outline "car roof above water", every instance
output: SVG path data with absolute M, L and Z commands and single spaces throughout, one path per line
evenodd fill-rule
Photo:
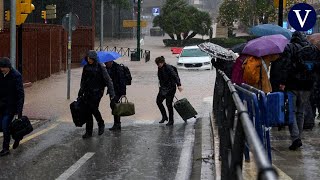
M 197 46 L 186 46 L 182 49 L 199 49 L 199 47 Z

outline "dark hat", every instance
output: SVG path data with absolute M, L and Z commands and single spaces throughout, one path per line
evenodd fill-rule
M 11 68 L 12 66 L 9 58 L 5 57 L 1 57 L 0 60 L 0 67 L 5 68 Z
M 306 39 L 306 35 L 304 33 L 299 31 L 295 31 L 292 35 L 291 42 L 300 42 L 308 40 Z
M 88 56 L 90 59 L 97 60 L 97 55 L 96 51 L 93 50 L 89 50 L 87 54 L 87 58 Z

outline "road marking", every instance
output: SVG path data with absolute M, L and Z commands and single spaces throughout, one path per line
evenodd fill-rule
M 179 162 L 177 173 L 175 177 L 175 180 L 187 180 L 190 178 L 192 167 L 192 159 L 194 142 L 195 130 L 193 127 L 194 123 L 195 122 L 188 124 L 185 131 L 185 135 L 184 139 L 185 139 L 182 149 Z
M 55 180 L 66 180 L 73 174 L 84 164 L 85 164 L 85 162 L 89 160 L 95 153 L 91 152 L 86 153 L 83 157 L 82 157 L 74 164 L 62 174 Z
M 52 129 L 55 129 L 53 128 L 57 127 L 58 123 L 56 123 L 52 125 L 47 128 L 40 131 L 25 138 L 20 141 L 20 144 L 26 143 L 28 141 L 45 133 Z M 9 148 L 12 149 L 12 147 Z

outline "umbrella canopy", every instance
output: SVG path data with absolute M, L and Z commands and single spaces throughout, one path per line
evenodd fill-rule
M 314 34 L 313 34 L 307 37 L 307 40 L 316 46 L 317 46 L 318 49 L 320 49 L 320 33 L 316 33 Z
M 285 37 L 282 35 L 271 35 L 269 36 L 263 36 L 259 38 L 249 41 L 242 51 L 243 54 L 252 55 L 252 56 L 261 57 L 267 55 L 275 54 L 279 54 L 283 52 L 285 50 L 284 49 L 289 42 L 289 40 Z
M 292 35 L 292 32 L 289 30 L 277 25 L 269 24 L 261 24 L 263 25 L 258 25 L 251 28 L 250 30 L 250 34 L 257 36 L 262 36 L 271 35 L 280 34 L 284 36 L 288 39 L 290 40 Z
M 203 51 L 207 53 L 212 57 L 230 61 L 234 61 L 236 59 L 237 55 L 232 51 L 220 46 L 219 45 L 208 42 L 206 42 L 198 45 L 199 48 Z
M 231 50 L 235 53 L 239 53 L 240 54 L 243 50 L 246 45 L 246 43 L 241 43 L 236 45 L 232 47 L 231 46 Z
M 113 61 L 121 57 L 122 56 L 118 53 L 113 51 L 99 51 L 97 52 L 98 58 L 98 62 L 103 63 L 104 63 L 108 62 Z M 83 59 L 81 63 L 81 65 L 86 65 L 87 63 L 85 59 Z

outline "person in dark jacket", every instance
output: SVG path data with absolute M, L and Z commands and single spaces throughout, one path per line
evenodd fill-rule
M 0 128 L 3 132 L 3 148 L 1 152 L 0 151 L 0 156 L 4 156 L 9 154 L 10 134 L 9 126 L 14 117 L 16 116 L 21 119 L 23 110 L 24 100 L 24 91 L 22 77 L 20 73 L 16 70 L 12 68 L 9 58 L 3 57 L 5 58 L 0 58 L 0 68 L 1 72 L 0 79 Z M 16 140 L 13 145 L 13 149 L 17 148 L 20 140 Z
M 122 66 L 113 61 L 111 61 L 106 63 L 105 62 L 107 70 L 113 82 L 115 94 L 115 98 L 110 102 L 110 106 L 113 111 L 114 108 L 116 103 L 119 102 L 120 99 L 126 96 L 126 83 L 124 71 Z M 120 116 L 118 116 L 114 115 L 114 123 L 113 127 L 109 128 L 110 131 L 117 130 L 121 130 L 121 125 Z
M 297 31 L 293 33 L 292 38 L 289 44 L 285 48 L 284 52 L 282 53 L 281 58 L 272 64 L 271 69 L 271 82 L 273 91 L 290 91 L 295 95 L 294 100 L 294 108 L 295 114 L 294 123 L 288 127 L 289 129 L 292 140 L 292 145 L 288 148 L 291 150 L 295 150 L 302 146 L 301 135 L 302 135 L 304 120 L 304 114 L 305 108 L 309 102 L 310 92 L 313 82 L 308 79 L 302 78 L 304 73 L 303 68 L 300 63 L 299 55 L 299 51 L 302 47 L 311 46 L 311 45 L 307 40 L 304 34 Z M 317 51 L 315 47 L 314 51 Z
M 173 100 L 176 92 L 176 90 L 177 86 L 180 92 L 183 90 L 181 84 L 180 79 L 177 73 L 171 65 L 167 64 L 166 65 L 165 59 L 163 56 L 155 58 L 155 62 L 158 67 L 158 75 L 160 87 L 159 88 L 159 92 L 157 96 L 156 102 L 162 115 L 162 120 L 158 123 L 163 123 L 168 120 L 170 121 L 165 125 L 170 126 L 174 124 L 174 122 Z M 169 112 L 169 120 L 168 117 L 166 111 L 162 103 L 165 99 L 166 101 L 166 105 Z
M 79 97 L 83 97 L 88 109 L 89 113 L 94 116 L 98 124 L 98 135 L 103 135 L 105 126 L 104 121 L 99 110 L 99 106 L 101 99 L 103 96 L 104 90 L 107 85 L 108 89 L 108 92 L 111 99 L 113 99 L 115 95 L 112 81 L 108 73 L 105 69 L 102 64 L 99 63 L 96 51 L 90 50 L 87 54 L 87 59 L 86 57 L 87 64 L 84 66 L 82 74 L 81 81 L 80 89 L 78 95 Z M 93 125 L 93 119 L 91 115 L 86 124 L 86 133 L 81 137 L 86 138 L 92 137 Z

